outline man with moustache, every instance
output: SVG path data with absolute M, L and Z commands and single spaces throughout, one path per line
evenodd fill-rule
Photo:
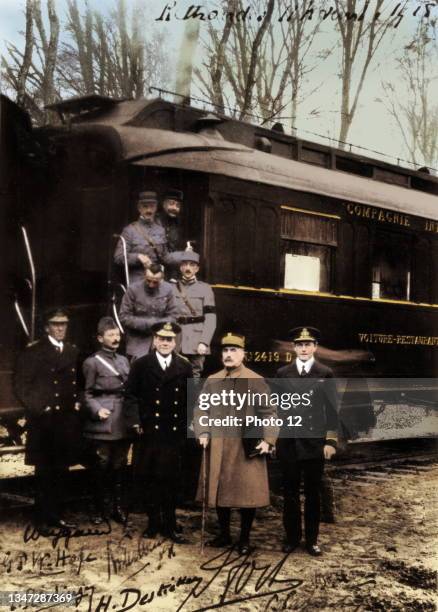
M 27 436 L 25 454 L 25 464 L 35 466 L 35 520 L 38 527 L 75 527 L 63 519 L 62 490 L 68 480 L 69 466 L 79 463 L 82 459 L 82 444 L 78 380 L 78 348 L 66 341 L 69 319 L 65 310 L 57 308 L 48 311 L 45 316 L 45 336 L 39 340 L 28 345 L 18 360 L 15 375 L 15 392 L 25 408 Z
M 83 428 L 84 435 L 90 442 L 92 457 L 93 490 L 96 513 L 92 522 L 99 524 L 110 517 L 117 522 L 122 524 L 126 523 L 126 515 L 122 508 L 123 471 L 126 465 L 129 446 L 124 415 L 122 409 L 124 388 L 129 372 L 129 363 L 127 358 L 117 353 L 121 338 L 120 331 L 112 317 L 102 317 L 97 326 L 97 340 L 101 346 L 97 352 L 85 360 L 83 367 L 85 382 L 84 398 L 86 418 Z
M 168 252 L 168 248 L 165 229 L 156 219 L 158 201 L 156 192 L 151 191 L 143 191 L 138 194 L 137 208 L 139 213 L 139 219 L 124 228 L 121 235 L 126 241 L 127 258 L 130 284 L 143 280 L 145 269 L 153 263 L 164 263 Z M 119 240 L 115 249 L 114 258 L 115 263 L 121 266 L 125 265 L 123 245 L 122 240 Z
M 135 361 L 132 367 L 126 387 L 124 409 L 128 427 L 136 433 L 138 437 L 134 445 L 133 461 L 136 487 L 141 489 L 147 505 L 148 525 L 142 537 L 154 539 L 159 532 L 176 543 L 183 544 L 187 541 L 177 532 L 176 517 L 177 494 L 181 483 L 181 455 L 186 434 L 187 420 L 187 379 L 192 377 L 192 370 L 189 362 L 175 352 L 176 336 L 180 329 L 175 323 L 169 321 L 153 325 L 153 352 Z
M 119 315 L 121 323 L 127 329 L 126 346 L 126 352 L 131 361 L 147 354 L 151 347 L 153 334 L 152 329 L 154 325 L 168 321 L 174 322 L 177 316 L 177 312 L 172 285 L 163 279 L 163 267 L 159 264 L 152 264 L 146 269 L 143 280 L 130 285 L 122 300 Z
M 162 205 L 162 210 L 157 216 L 157 220 L 164 228 L 166 236 L 168 251 L 173 252 L 181 250 L 183 247 L 181 219 L 181 215 L 183 200 L 183 192 L 176 189 L 168 189 L 164 195 Z
M 286 541 L 283 548 L 283 552 L 292 552 L 299 546 L 302 535 L 300 499 L 300 482 L 304 482 L 305 509 L 304 516 L 306 549 L 311 556 L 319 556 L 323 553 L 317 543 L 320 519 L 320 492 L 325 460 L 330 460 L 336 452 L 338 424 L 336 387 L 332 370 L 317 361 L 314 357 L 320 336 L 320 331 L 312 327 L 298 327 L 291 330 L 290 335 L 296 355 L 294 363 L 278 369 L 277 378 L 286 379 L 281 386 L 281 391 L 296 392 L 301 395 L 308 394 L 311 399 L 310 404 L 299 408 L 298 413 L 302 418 L 301 427 L 295 427 L 293 432 L 284 425 L 277 446 L 277 454 L 283 474 L 284 496 L 284 505 L 283 520 L 286 533 Z M 291 437 L 292 432 L 296 437 Z
M 194 414 L 194 430 L 201 446 L 208 451 L 208 459 L 204 454 L 198 490 L 198 500 L 216 508 L 220 530 L 220 534 L 207 544 L 213 547 L 224 547 L 231 544 L 230 524 L 231 508 L 239 508 L 241 517 L 241 524 L 238 548 L 240 554 L 249 554 L 253 549 L 250 544 L 250 533 L 256 508 L 270 505 L 266 456 L 274 446 L 278 431 L 276 427 L 264 427 L 257 432 L 257 439 L 254 439 L 254 450 L 258 455 L 250 458 L 245 450 L 243 439 L 248 432 L 246 427 L 224 427 L 217 429 L 203 425 L 202 416 L 222 419 L 227 416 L 238 417 L 246 423 L 246 417 L 253 416 L 264 418 L 276 417 L 276 408 L 270 406 L 268 401 L 262 399 L 255 405 L 248 402 L 237 412 L 234 406 L 221 405 L 212 405 L 207 412 L 201 409 L 199 401 Z M 269 388 L 262 377 L 244 365 L 245 349 L 245 337 L 233 332 L 228 332 L 221 340 L 223 369 L 208 377 L 199 397 L 201 398 L 226 391 L 242 394 L 250 392 L 269 398 Z M 207 477 L 204 481 L 204 470 L 207 470 Z M 206 501 L 204 497 L 204 488 L 206 488 Z
M 210 285 L 197 279 L 197 274 L 199 270 L 199 255 L 190 247 L 181 253 L 180 274 L 179 280 L 173 285 L 173 289 L 177 312 L 177 321 L 182 330 L 180 339 L 181 347 L 180 352 L 188 358 L 192 365 L 194 378 L 201 378 L 206 355 L 210 353 L 210 345 L 216 326 L 216 314 L 214 294 Z

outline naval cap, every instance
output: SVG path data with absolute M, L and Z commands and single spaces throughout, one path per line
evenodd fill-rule
M 288 334 L 293 342 L 319 342 L 321 335 L 320 331 L 317 328 L 309 326 L 302 326 L 291 329 Z
M 150 328 L 155 336 L 175 338 L 176 336 L 181 330 L 180 326 L 175 323 L 171 322 L 163 322 L 155 324 Z
M 176 200 L 182 203 L 184 196 L 184 195 L 182 191 L 177 189 L 169 189 L 164 193 L 163 200 L 165 200 L 169 199 Z

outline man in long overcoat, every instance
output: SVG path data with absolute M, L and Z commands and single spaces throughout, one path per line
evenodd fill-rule
M 70 525 L 62 518 L 61 489 L 66 482 L 68 467 L 81 461 L 82 453 L 82 444 L 78 380 L 78 349 L 73 345 L 65 341 L 68 323 L 68 315 L 61 309 L 48 311 L 45 320 L 45 337 L 27 346 L 18 359 L 15 377 L 15 391 L 25 408 L 27 434 L 25 456 L 25 464 L 35 466 L 35 518 L 38 525 L 65 527 Z
M 291 552 L 299 546 L 302 535 L 300 499 L 300 485 L 302 478 L 304 483 L 305 505 L 304 520 L 306 549 L 313 557 L 323 554 L 317 543 L 320 519 L 320 501 L 321 483 L 324 467 L 324 460 L 330 460 L 336 452 L 338 424 L 336 387 L 332 370 L 319 362 L 314 357 L 320 336 L 320 331 L 312 327 L 296 327 L 290 333 L 297 359 L 293 363 L 279 369 L 276 378 L 286 379 L 282 385 L 282 391 L 296 392 L 300 395 L 308 394 L 308 404 L 299 408 L 301 423 L 300 427 L 290 428 L 284 425 L 277 446 L 277 453 L 283 474 L 284 496 L 284 509 L 283 520 L 286 533 L 286 541 L 283 548 L 283 552 Z
M 256 416 L 263 419 L 276 418 L 276 407 L 269 404 L 270 390 L 263 378 L 243 365 L 245 354 L 245 337 L 229 331 L 221 340 L 223 369 L 208 378 L 201 392 L 194 416 L 194 429 L 201 445 L 207 449 L 207 455 L 204 454 L 203 461 L 207 461 L 206 469 L 207 473 L 206 484 L 203 480 L 204 466 L 202 464 L 198 492 L 198 501 L 203 499 L 205 486 L 208 505 L 216 508 L 221 534 L 207 544 L 216 547 L 222 547 L 231 544 L 230 527 L 231 508 L 239 508 L 241 516 L 241 527 L 239 543 L 239 551 L 243 554 L 250 552 L 250 532 L 255 515 L 255 508 L 269 506 L 270 500 L 266 456 L 274 445 L 278 431 L 275 425 L 264 426 L 258 431 L 259 440 L 255 440 L 254 445 L 257 456 L 249 458 L 245 452 L 243 440 L 247 431 L 247 418 Z M 207 397 L 224 391 L 228 393 L 232 391 L 236 394 L 254 393 L 261 394 L 260 400 L 248 401 L 237 411 L 235 406 L 229 404 L 211 405 L 207 412 L 203 411 L 200 401 Z M 216 428 L 205 425 L 202 416 L 214 418 L 238 417 L 243 425 Z
M 140 488 L 144 493 L 149 521 L 144 537 L 154 538 L 158 532 L 177 543 L 186 543 L 176 530 L 176 503 L 181 481 L 181 455 L 186 434 L 187 420 L 187 379 L 192 377 L 192 369 L 189 362 L 175 352 L 175 339 L 180 327 L 170 321 L 153 325 L 154 343 L 154 350 L 149 354 L 137 360 L 133 363 L 126 387 L 124 409 L 128 428 L 135 431 L 138 436 L 134 446 L 134 476 L 136 488 Z
M 119 328 L 111 317 L 102 317 L 98 323 L 97 338 L 101 348 L 83 362 L 83 370 L 85 381 L 84 404 L 86 418 L 83 425 L 84 437 L 89 440 L 93 480 L 93 495 L 97 512 L 93 520 L 96 525 L 110 517 L 117 522 L 122 524 L 126 522 L 126 515 L 122 507 L 123 470 L 126 465 L 130 442 L 127 436 L 125 418 L 122 410 L 124 389 L 129 371 L 129 363 L 126 357 L 117 353 L 121 337 Z

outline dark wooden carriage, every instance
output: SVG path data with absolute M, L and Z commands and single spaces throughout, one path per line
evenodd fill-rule
M 85 353 L 92 350 L 92 339 L 97 318 L 112 309 L 112 298 L 119 299 L 124 275 L 113 266 L 114 235 L 136 216 L 135 195 L 140 188 L 155 189 L 160 195 L 170 186 L 184 191 L 184 230 L 202 256 L 202 276 L 214 285 L 218 308 L 218 333 L 236 325 L 249 339 L 249 358 L 254 368 L 269 375 L 291 356 L 285 333 L 296 324 L 309 324 L 323 329 L 321 356 L 342 376 L 433 378 L 438 370 L 438 181 L 436 177 L 298 139 L 276 130 L 270 130 L 161 100 L 119 101 L 91 96 L 54 105 L 63 123 L 32 131 L 27 116 L 8 100 L 2 97 L 1 201 L 3 258 L 1 263 L 2 341 L 0 358 L 2 383 L 1 408 L 4 414 L 17 407 L 10 392 L 10 377 L 16 352 L 27 343 L 12 303 L 15 294 L 29 318 L 29 291 L 23 281 L 28 275 L 28 264 L 19 229 L 21 223 L 27 230 L 36 262 L 38 310 L 60 303 L 72 309 L 71 335 Z M 357 405 L 370 404 L 358 390 L 354 391 Z M 426 392 L 424 405 L 434 407 L 434 397 Z M 369 428 L 371 421 L 355 428 Z

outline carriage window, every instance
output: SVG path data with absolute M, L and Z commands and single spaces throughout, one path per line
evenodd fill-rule
M 331 274 L 334 252 L 337 245 L 337 219 L 328 216 L 303 212 L 285 205 L 282 209 L 282 222 L 281 226 L 282 246 L 283 286 L 288 289 L 324 292 L 331 292 Z
M 382 298 L 404 300 L 410 300 L 411 270 L 411 264 L 410 249 L 406 249 L 406 237 L 398 235 L 392 235 L 387 232 L 379 232 L 376 236 L 373 249 L 372 292 L 372 297 L 376 299 Z

